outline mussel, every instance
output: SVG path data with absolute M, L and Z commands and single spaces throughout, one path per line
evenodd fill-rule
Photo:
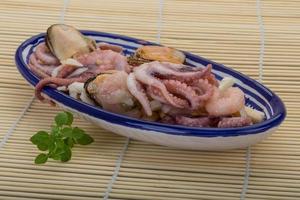
M 53 24 L 55 25 L 51 25 L 47 30 L 47 33 L 45 38 L 47 47 L 50 49 L 51 53 L 57 57 L 61 62 L 80 54 L 87 53 L 88 53 L 96 49 L 96 42 L 90 38 L 88 38 L 81 34 L 78 30 L 71 26 L 63 24 Z
M 148 45 L 150 46 L 143 46 L 139 47 L 133 55 L 128 58 L 128 62 L 130 65 L 137 66 L 147 62 L 155 61 L 168 62 L 173 63 L 180 64 L 184 63 L 185 59 L 185 54 L 180 51 L 173 48 L 160 46 Z
M 85 83 L 84 87 L 87 93 L 90 97 L 92 99 L 99 105 L 104 109 L 112 112 L 121 114 L 130 115 L 134 113 L 135 117 L 139 117 L 141 113 L 137 105 L 138 105 L 136 100 L 131 94 L 127 88 L 127 80 L 128 74 L 123 71 L 110 70 L 95 77 L 89 80 Z

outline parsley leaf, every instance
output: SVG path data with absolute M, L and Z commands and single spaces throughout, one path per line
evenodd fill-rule
M 93 142 L 94 141 L 93 138 L 86 134 L 83 135 L 83 136 L 78 139 L 77 138 L 77 143 L 83 145 L 87 145 Z
M 77 127 L 75 127 L 74 129 L 73 127 L 72 133 L 72 137 L 75 139 L 80 139 L 82 136 L 83 138 L 83 136 L 85 133 L 83 130 Z
M 46 163 L 49 158 L 51 158 L 54 160 L 59 160 L 62 162 L 66 162 L 70 160 L 72 156 L 72 149 L 75 144 L 86 145 L 91 143 L 94 141 L 92 137 L 85 133 L 85 131 L 77 127 L 72 128 L 73 119 L 73 115 L 69 112 L 61 112 L 56 115 L 54 121 L 55 119 L 55 124 L 51 128 L 50 134 L 45 131 L 39 131 L 29 139 L 35 145 L 36 145 L 39 150 L 44 151 L 48 151 L 48 153 L 42 153 L 35 157 L 35 164 L 41 164 Z
M 66 125 L 68 122 L 68 114 L 67 116 L 66 112 L 64 112 L 57 114 L 55 117 L 55 121 L 57 126 L 59 126 Z
M 38 155 L 35 159 L 35 164 L 42 164 L 46 162 L 48 158 L 48 155 L 46 154 L 42 153 Z
M 41 143 L 49 142 L 50 138 L 49 134 L 45 131 L 39 131 L 34 135 L 30 138 L 30 139 L 32 143 L 37 145 Z

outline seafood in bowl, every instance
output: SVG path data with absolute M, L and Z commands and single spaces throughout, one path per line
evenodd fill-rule
M 131 133 L 120 131 L 121 127 L 113 128 L 102 123 L 101 126 L 112 131 L 123 135 L 142 140 L 144 136 L 149 137 L 148 141 L 163 145 L 194 149 L 220 149 L 247 146 L 254 143 L 254 139 L 234 145 L 226 142 L 215 148 L 215 144 L 211 147 L 203 143 L 199 147 L 194 144 L 188 144 L 184 137 L 213 139 L 209 137 L 223 137 L 227 141 L 230 137 L 241 136 L 249 137 L 248 131 L 262 131 L 261 127 L 271 131 L 270 123 L 273 119 L 277 122 L 276 127 L 281 123 L 285 116 L 285 109 L 280 99 L 270 91 L 256 82 L 223 66 L 191 54 L 167 47 L 159 46 L 155 44 L 122 36 L 95 33 L 89 34 L 83 34 L 72 27 L 65 25 L 52 25 L 47 32 L 45 45 L 40 35 L 38 44 L 31 46 L 24 63 L 28 62 L 28 67 L 35 75 L 36 94 L 39 99 L 44 99 L 41 91 L 57 103 L 63 104 L 46 91 L 53 91 L 63 96 L 70 95 L 73 103 L 78 103 L 91 111 L 87 113 L 83 107 L 84 115 L 91 115 L 95 123 L 95 115 L 106 123 L 114 124 L 125 123 Z M 53 39 L 65 34 L 75 34 L 76 40 L 67 42 L 68 46 L 68 53 L 64 54 L 62 44 L 52 44 L 60 39 Z M 182 138 L 181 145 L 173 145 L 167 140 L 161 141 L 158 135 L 154 136 L 154 132 L 164 133 L 160 137 L 172 136 Z M 274 96 L 283 107 L 276 113 L 270 102 Z M 259 134 L 254 137 L 257 141 L 263 136 Z M 77 40 L 81 41 L 81 45 L 75 44 Z M 75 106 L 71 110 L 79 110 Z
M 89 102 L 94 101 L 95 104 L 108 111 L 153 121 L 172 124 L 197 127 L 211 127 L 230 128 L 250 125 L 254 122 L 261 122 L 264 118 L 264 113 L 250 108 L 251 112 L 244 112 L 242 117 L 241 112 L 245 110 L 245 100 L 243 91 L 237 87 L 231 87 L 234 83 L 233 79 L 228 80 L 224 83 L 226 79 L 220 84 L 211 71 L 213 66 L 201 67 L 193 67 L 183 64 L 186 56 L 181 52 L 172 48 L 157 46 L 140 46 L 131 57 L 124 56 L 120 50 L 112 51 L 107 43 L 106 49 L 101 49 L 101 45 L 96 46 L 96 42 L 89 38 L 85 38 L 81 33 L 72 27 L 65 25 L 53 25 L 47 30 L 46 43 L 38 45 L 36 51 L 31 55 L 29 66 L 39 76 L 43 78 L 36 87 L 37 95 L 41 100 L 40 90 L 46 85 L 53 84 L 60 86 L 68 86 L 74 83 L 85 82 L 85 91 L 91 98 Z M 257 113 L 253 117 L 252 113 Z

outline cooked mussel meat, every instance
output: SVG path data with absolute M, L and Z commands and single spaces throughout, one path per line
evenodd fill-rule
M 185 54 L 180 51 L 173 48 L 160 46 L 148 45 L 150 46 L 143 46 L 139 47 L 133 55 L 128 58 L 129 65 L 130 64 L 134 66 L 137 66 L 147 62 L 155 61 L 168 62 L 173 63 L 180 64 L 184 63 L 185 59 Z
M 71 26 L 63 24 L 55 24 L 51 26 L 47 29 L 46 39 L 45 37 L 47 47 L 50 49 L 50 50 L 61 62 L 69 58 L 71 58 L 77 55 L 90 52 L 96 49 L 96 45 L 95 41 L 90 38 L 88 38 L 81 34 L 78 30 Z
M 97 76 L 87 81 L 84 86 L 86 91 L 91 98 L 104 109 L 113 112 L 123 114 L 129 113 L 137 107 L 137 103 L 135 99 L 131 94 L 127 88 L 126 82 L 128 75 L 125 71 L 119 71 L 111 70 Z

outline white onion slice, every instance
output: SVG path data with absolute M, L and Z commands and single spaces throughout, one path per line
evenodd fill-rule
M 81 63 L 74 59 L 70 58 L 67 59 L 63 61 L 60 62 L 64 65 L 70 65 L 78 67 L 83 67 L 83 65 Z
M 60 86 L 56 88 L 57 90 L 62 91 L 68 91 L 67 87 L 65 86 Z
M 254 109 L 247 106 L 245 107 L 245 111 L 248 117 L 250 117 L 254 123 L 258 123 L 263 121 L 265 117 L 265 114 L 262 112 Z
M 84 88 L 84 83 L 76 82 L 73 83 L 68 86 L 69 91 L 69 95 L 72 97 L 76 99 L 80 99 L 84 102 L 92 105 L 95 105 L 93 101 L 93 100 L 90 99 L 87 94 Z
M 79 68 L 74 71 L 69 75 L 66 77 L 69 78 L 75 77 L 80 75 L 87 70 L 89 69 L 85 67 L 81 67 Z
M 234 79 L 230 77 L 224 77 L 220 83 L 219 84 L 219 88 L 220 92 L 223 92 L 229 88 L 233 86 L 234 82 Z
M 63 65 L 61 65 L 57 67 L 52 71 L 51 75 L 52 77 L 56 77 L 61 69 L 65 66 Z

